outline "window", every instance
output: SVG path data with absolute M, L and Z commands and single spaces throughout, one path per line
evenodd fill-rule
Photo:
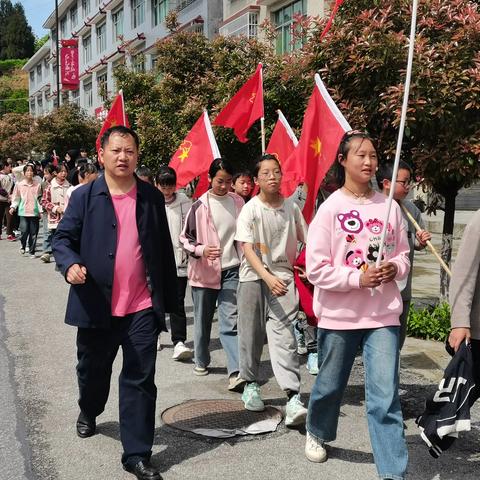
M 132 10 L 132 28 L 136 28 L 144 22 L 145 7 L 145 0 L 131 0 Z
M 36 74 L 38 82 L 40 82 L 42 79 L 42 66 L 40 63 L 36 68 Z
M 60 38 L 66 38 L 67 34 L 67 17 L 63 17 L 60 21 Z
M 120 9 L 112 13 L 113 38 L 113 41 L 116 42 L 122 35 L 123 37 L 123 8 Z
M 301 43 L 299 42 L 292 44 L 292 33 L 291 31 L 294 20 L 294 14 L 306 14 L 305 0 L 299 0 L 291 3 L 274 12 L 273 16 L 277 34 L 276 43 L 276 50 L 278 54 L 288 52 L 301 47 Z
M 138 54 L 133 57 L 132 62 L 132 68 L 134 72 L 138 73 L 145 72 L 145 56 L 142 54 Z
M 31 70 L 30 73 L 30 82 L 33 86 L 35 83 L 35 70 Z
M 106 101 L 107 97 L 108 97 L 107 92 L 108 94 L 107 87 L 107 73 L 105 70 L 104 72 L 98 73 L 97 76 L 97 84 L 98 94 L 102 101 Z
M 30 103 L 30 113 L 33 115 L 35 115 L 36 111 L 36 105 L 35 100 L 31 100 Z
M 105 22 L 96 27 L 97 35 L 97 53 L 101 53 L 106 50 L 106 24 Z
M 154 27 L 160 25 L 165 19 L 167 14 L 168 8 L 168 0 L 152 0 L 153 23 Z
M 38 114 L 41 115 L 43 114 L 43 101 L 42 96 L 38 96 L 37 98 Z
M 93 96 L 92 85 L 91 81 L 88 83 L 84 84 L 85 105 L 87 108 L 92 107 L 93 103 Z
M 87 64 L 92 58 L 91 40 L 91 36 L 89 35 L 88 37 L 84 37 L 82 41 L 83 51 L 83 58 L 84 64 Z
M 82 0 L 82 11 L 83 17 L 86 17 L 90 12 L 90 0 Z
M 70 10 L 70 20 L 72 28 L 76 26 L 77 24 L 78 17 L 77 14 L 77 5 L 75 4 Z
M 79 90 L 77 89 L 72 91 L 72 103 L 76 104 L 78 106 L 80 105 L 80 101 Z

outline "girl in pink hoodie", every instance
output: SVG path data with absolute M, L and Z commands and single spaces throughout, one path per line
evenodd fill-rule
M 394 201 L 388 222 L 384 226 L 387 198 L 372 189 L 370 181 L 378 166 L 377 154 L 371 138 L 362 132 L 354 131 L 346 133 L 341 141 L 336 159 L 337 180 L 341 188 L 335 192 L 322 204 L 309 228 L 306 251 L 306 267 L 308 280 L 314 285 L 313 309 L 318 322 L 318 341 L 319 371 L 310 399 L 307 421 L 307 438 L 305 452 L 308 459 L 315 462 L 326 461 L 327 455 L 324 443 L 335 440 L 341 401 L 357 351 L 362 349 L 365 372 L 365 392 L 368 424 L 375 463 L 380 478 L 400 480 L 405 477 L 408 457 L 403 428 L 403 420 L 398 393 L 399 317 L 402 311 L 402 299 L 395 280 L 407 278 L 410 266 L 408 258 L 409 249 L 405 224 L 399 207 Z M 383 260 L 379 268 L 375 266 L 383 229 L 387 229 Z

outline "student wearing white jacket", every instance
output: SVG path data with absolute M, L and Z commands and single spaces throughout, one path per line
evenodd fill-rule
M 156 179 L 157 188 L 163 193 L 165 200 L 165 206 L 167 217 L 175 258 L 176 265 L 177 269 L 178 313 L 171 313 L 170 318 L 171 340 L 174 345 L 174 349 L 172 358 L 177 361 L 182 360 L 190 360 L 193 354 L 192 350 L 185 346 L 187 331 L 187 322 L 184 303 L 187 284 L 187 275 L 188 257 L 181 244 L 179 238 L 187 214 L 192 204 L 191 200 L 183 193 L 176 191 L 176 173 L 173 168 L 165 166 L 160 169 Z M 158 345 L 158 350 L 161 349 L 159 336 Z

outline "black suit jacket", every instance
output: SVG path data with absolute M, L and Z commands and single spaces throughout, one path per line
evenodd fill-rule
M 64 216 L 59 224 L 52 243 L 54 257 L 61 272 L 65 276 L 70 266 L 77 263 L 85 266 L 87 270 L 86 284 L 70 286 L 65 323 L 84 328 L 110 328 L 112 320 L 111 313 L 111 301 L 117 238 L 117 221 L 112 201 L 104 176 L 101 176 L 93 182 L 79 188 L 73 192 Z M 137 178 L 137 191 L 136 218 L 140 244 L 152 293 L 152 304 L 162 330 L 166 330 L 164 317 L 164 313 L 176 311 L 176 268 L 166 215 L 163 195 L 155 188 Z

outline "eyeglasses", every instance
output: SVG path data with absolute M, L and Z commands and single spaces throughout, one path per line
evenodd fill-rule
M 402 184 L 402 185 L 404 188 L 411 187 L 413 185 L 413 181 L 411 179 L 409 180 L 396 180 L 396 182 Z
M 269 172 L 262 172 L 258 174 L 258 177 L 263 178 L 268 178 L 272 175 L 276 178 L 281 178 L 282 174 L 282 172 L 280 171 L 273 171 Z

